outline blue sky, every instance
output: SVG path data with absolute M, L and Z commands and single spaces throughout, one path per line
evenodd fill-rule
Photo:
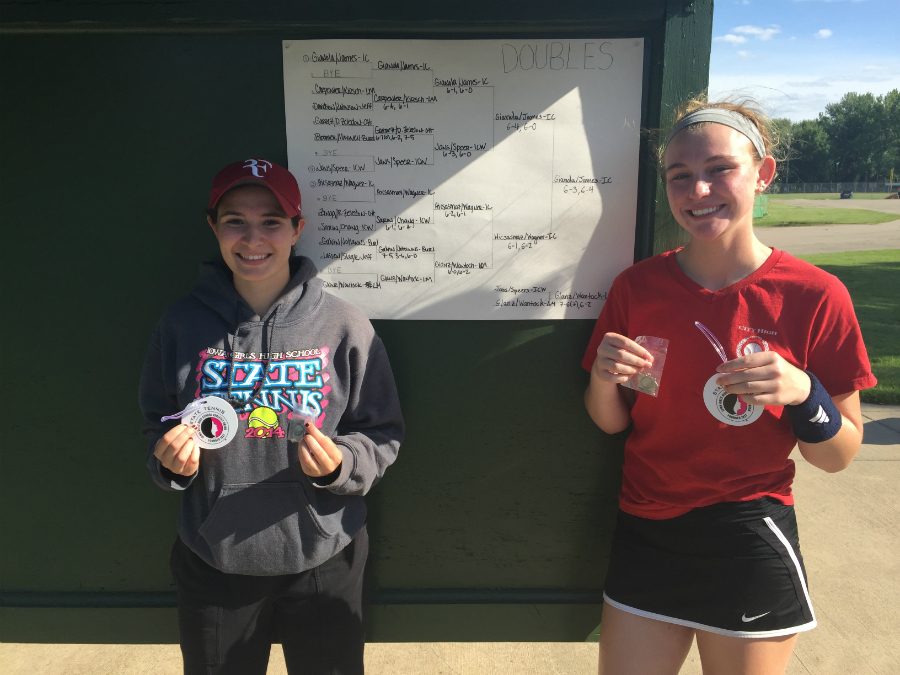
M 772 117 L 786 117 L 795 121 L 815 119 L 827 104 L 837 102 L 848 92 L 883 94 L 900 86 L 900 0 L 715 0 L 710 75 L 710 98 L 732 95 L 751 95 Z

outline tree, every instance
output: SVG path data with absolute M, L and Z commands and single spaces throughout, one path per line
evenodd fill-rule
M 778 162 L 778 170 L 775 180 L 781 183 L 787 183 L 796 182 L 791 167 L 791 163 L 795 157 L 793 145 L 793 124 L 788 118 L 772 118 L 771 124 L 777 143 L 776 159 Z
M 882 101 L 883 113 L 884 149 L 881 155 L 879 163 L 882 175 L 886 178 L 893 176 L 894 181 L 900 181 L 900 90 L 894 89 L 878 99 Z
M 792 160 L 791 168 L 794 182 L 826 182 L 833 180 L 832 171 L 831 148 L 826 130 L 819 120 L 806 120 L 793 124 L 792 139 L 793 137 L 792 149 L 796 157 Z
M 772 119 L 772 127 L 778 139 L 777 159 L 778 163 L 778 180 L 783 183 L 812 182 L 830 182 L 832 178 L 829 141 L 823 125 L 817 120 L 807 120 L 795 123 L 785 118 Z
M 834 178 L 838 181 L 873 181 L 879 178 L 879 159 L 884 151 L 885 132 L 883 128 L 883 101 L 870 94 L 847 93 L 838 103 L 827 105 L 824 113 L 820 115 L 818 120 L 823 126 L 827 134 L 831 150 L 831 158 L 834 168 Z
M 807 182 L 885 182 L 893 175 L 895 181 L 900 181 L 900 90 L 895 89 L 883 95 L 848 93 L 838 103 L 826 105 L 826 110 L 815 120 L 806 120 L 795 123 L 783 118 L 772 119 L 772 126 L 780 142 L 779 159 L 779 180 L 784 183 Z

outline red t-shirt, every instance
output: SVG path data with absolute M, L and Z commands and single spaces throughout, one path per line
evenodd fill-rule
M 629 514 L 652 519 L 673 518 L 694 508 L 727 501 L 741 501 L 770 496 L 790 505 L 794 464 L 788 457 L 797 442 L 782 406 L 748 406 L 709 381 L 722 359 L 694 322 L 701 322 L 720 340 L 730 361 L 751 351 L 774 350 L 795 366 L 813 371 L 832 396 L 876 385 L 847 288 L 836 277 L 783 251 L 774 250 L 762 266 L 743 280 L 716 292 L 705 289 L 682 273 L 673 250 L 637 263 L 619 275 L 613 283 L 581 364 L 589 372 L 604 333 L 615 332 L 633 339 L 644 334 L 670 340 L 657 397 L 639 393 L 631 410 L 632 430 L 626 442 L 620 507 Z

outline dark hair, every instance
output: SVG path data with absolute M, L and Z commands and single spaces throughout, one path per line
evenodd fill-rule
M 217 216 L 218 218 L 217 208 L 213 208 L 205 210 L 207 215 L 214 225 L 217 223 Z M 294 228 L 299 226 L 302 215 L 298 215 L 291 218 L 291 222 Z

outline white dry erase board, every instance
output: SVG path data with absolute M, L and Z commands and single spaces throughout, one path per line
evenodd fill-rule
M 644 49 L 642 39 L 489 40 L 308 40 L 283 42 L 288 166 L 300 181 L 306 225 L 297 250 L 314 260 L 329 291 L 352 302 L 377 319 L 595 319 L 613 277 L 633 261 Z

